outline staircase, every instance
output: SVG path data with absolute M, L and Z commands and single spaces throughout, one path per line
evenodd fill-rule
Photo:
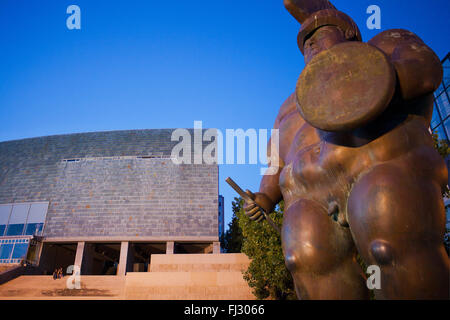
M 241 272 L 246 270 L 250 262 L 246 255 L 242 254 L 190 254 L 186 255 L 176 254 L 169 255 L 165 254 L 152 255 L 150 273 L 127 273 L 125 291 L 125 296 L 129 299 L 176 300 L 251 300 L 255 299 Z
M 0 300 L 10 299 L 14 300 L 31 299 L 81 299 L 88 300 L 101 299 L 106 300 L 119 299 L 174 300 L 251 300 L 255 299 L 242 275 L 242 271 L 246 270 L 250 261 L 244 254 L 163 254 L 151 256 L 150 272 L 128 272 L 126 276 L 81 276 L 81 289 L 66 289 L 67 276 L 61 279 L 54 280 L 52 276 L 37 276 L 25 275 L 12 280 L 0 286 Z

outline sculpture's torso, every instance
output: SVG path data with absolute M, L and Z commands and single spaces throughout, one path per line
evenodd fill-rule
M 421 115 L 407 115 L 392 128 L 387 128 L 385 133 L 377 136 L 370 136 L 370 128 L 366 132 L 342 134 L 324 132 L 316 129 L 304 121 L 296 108 L 295 98 L 293 94 L 281 108 L 277 121 L 280 132 L 280 156 L 284 163 L 280 176 L 279 182 L 286 208 L 301 199 L 310 199 L 319 203 L 326 209 L 333 200 L 339 205 L 339 210 L 345 217 L 348 196 L 355 181 L 367 170 L 384 162 L 398 163 L 399 166 L 426 166 L 425 171 L 429 178 L 434 177 L 439 181 L 446 180 L 445 164 L 441 157 L 433 150 L 433 143 L 427 127 L 425 118 Z M 415 103 L 425 105 L 425 109 L 432 109 L 432 99 L 423 99 Z M 421 161 L 422 155 L 427 157 L 427 161 Z

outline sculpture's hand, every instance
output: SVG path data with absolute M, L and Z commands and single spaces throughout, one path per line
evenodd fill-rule
M 263 209 L 267 213 L 272 212 L 273 208 L 273 204 L 271 200 L 263 193 L 253 193 L 247 189 L 246 192 L 252 200 L 246 200 L 244 206 L 244 210 L 246 215 L 253 221 L 260 222 L 265 218 L 262 211 Z

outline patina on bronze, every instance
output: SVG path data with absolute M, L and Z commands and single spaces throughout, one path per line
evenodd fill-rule
M 307 64 L 297 89 L 282 105 L 273 127 L 279 130 L 279 152 L 268 147 L 270 160 L 280 165 L 277 175 L 263 176 L 259 190 L 244 206 L 245 213 L 254 221 L 262 220 L 262 210 L 272 212 L 276 204 L 283 199 L 285 207 L 281 236 L 285 263 L 293 278 L 298 297 L 302 299 L 367 299 L 370 293 L 366 285 L 367 277 L 356 260 L 358 252 L 367 265 L 378 265 L 381 270 L 381 289 L 375 289 L 376 299 L 449 299 L 449 258 L 444 249 L 445 211 L 441 192 L 448 179 L 447 168 L 444 161 L 435 149 L 429 128 L 433 106 L 433 93 L 442 81 L 442 67 L 437 56 L 418 36 L 407 30 L 395 29 L 382 32 L 366 44 L 362 44 L 357 26 L 348 16 L 337 10 L 329 1 L 297 0 L 284 0 L 286 8 L 302 24 L 297 41 Z M 363 59 L 367 52 L 373 52 L 373 57 Z M 353 58 L 340 60 L 345 54 Z M 383 84 L 373 79 L 385 79 Z
M 344 42 L 316 55 L 303 70 L 298 81 L 296 90 L 299 112 L 306 121 L 314 127 L 328 131 L 344 131 L 360 127 L 381 114 L 388 106 L 394 94 L 396 81 L 394 68 L 382 51 L 371 45 L 359 42 Z

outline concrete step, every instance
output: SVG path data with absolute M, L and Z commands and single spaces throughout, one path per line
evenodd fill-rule
M 130 299 L 174 300 L 253 300 L 255 299 L 248 285 L 244 279 L 241 272 L 151 272 L 149 273 L 127 273 L 125 287 L 125 298 Z
M 0 299 L 104 299 L 108 300 L 115 299 L 186 300 L 251 300 L 255 299 L 247 283 L 243 278 L 243 273 L 247 268 L 250 261 L 244 254 L 165 254 L 161 255 L 152 255 L 150 272 L 129 272 L 124 276 L 91 276 L 81 275 L 81 290 L 67 289 L 66 284 L 68 276 L 54 280 L 52 276 L 21 276 L 0 286 Z
M 231 254 L 153 254 L 151 257 L 150 272 L 195 272 L 199 271 L 224 272 L 241 272 L 247 270 L 250 260 L 245 254 L 239 253 Z

